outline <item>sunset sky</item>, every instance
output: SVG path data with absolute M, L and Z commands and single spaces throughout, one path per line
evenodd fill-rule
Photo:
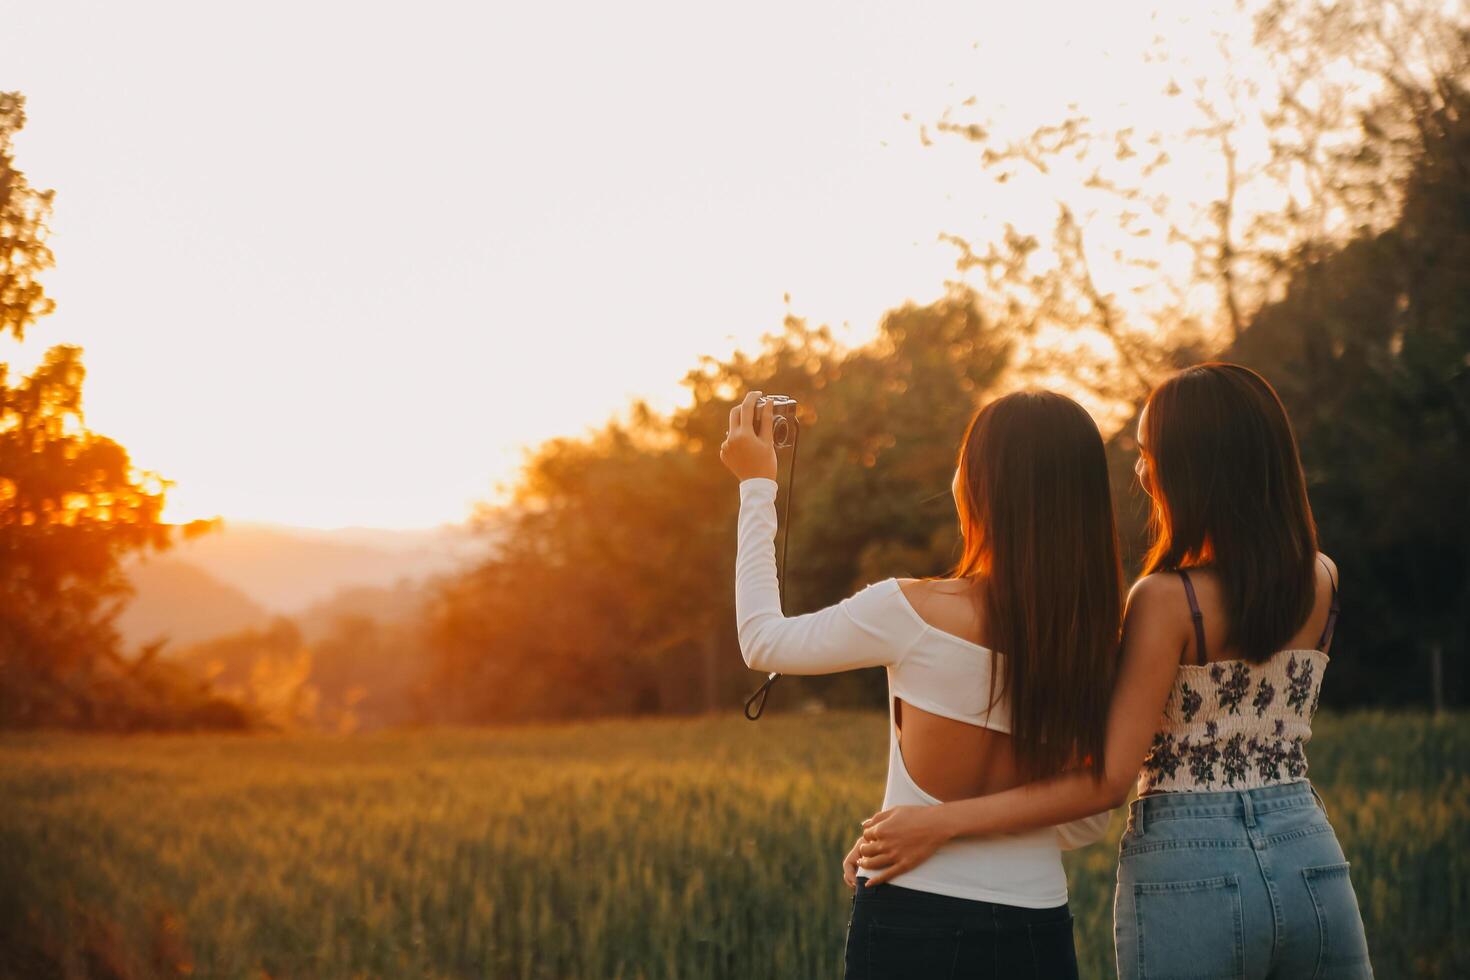
M 0 358 L 25 371 L 55 342 L 85 347 L 87 424 L 125 444 L 137 465 L 173 479 L 168 519 L 220 516 L 312 526 L 424 527 L 460 519 L 513 475 L 523 446 L 599 423 L 640 395 L 665 410 L 683 400 L 678 381 L 701 355 L 754 347 L 787 311 L 839 327 L 854 344 L 871 334 L 883 309 L 940 295 L 955 258 L 939 232 L 973 233 L 1000 215 L 1045 205 L 978 176 L 974 148 L 952 139 L 921 147 L 916 126 L 974 94 L 984 115 L 1017 132 L 1060 116 L 1070 100 L 1122 118 L 1147 108 L 1158 84 L 1139 54 L 1163 23 L 1149 19 L 1153 4 L 792 2 L 567 4 L 0 2 L 7 38 L 0 88 L 26 94 L 29 122 L 16 143 L 16 162 L 35 186 L 57 190 L 51 242 L 58 264 L 44 279 L 59 308 L 20 345 L 0 339 Z M 1232 15 L 1193 13 L 1167 29 L 1201 38 Z

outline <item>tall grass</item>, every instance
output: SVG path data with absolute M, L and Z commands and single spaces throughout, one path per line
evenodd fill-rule
M 330 736 L 87 737 L 55 734 L 5 736 L 0 743 L 0 969 L 12 976 L 405 977 L 810 977 L 838 975 L 850 897 L 840 878 L 840 857 L 881 796 L 886 737 L 881 714 L 772 717 L 754 726 L 734 716 L 521 729 Z M 1470 718 L 1356 714 L 1319 718 L 1309 753 L 1314 777 L 1351 863 L 1379 976 L 1470 976 L 1470 772 Z M 1112 881 L 1120 813 L 1111 840 L 1067 857 L 1083 976 L 1110 976 Z

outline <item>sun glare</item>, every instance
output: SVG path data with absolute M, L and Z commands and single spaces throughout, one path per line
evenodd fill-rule
M 263 519 L 310 526 L 424 527 L 467 518 L 477 501 L 503 499 L 528 446 L 593 427 L 641 397 L 661 411 L 686 402 L 680 380 L 701 355 L 751 349 L 789 313 L 831 325 L 845 344 L 863 343 L 888 308 L 943 296 L 948 279 L 984 283 L 955 269 L 957 250 L 940 235 L 993 242 L 1007 227 L 1047 231 L 1063 197 L 1100 211 L 1120 202 L 1084 192 L 1096 161 L 1062 157 L 1003 176 L 951 129 L 984 126 L 994 146 L 1075 114 L 1111 129 L 1134 126 L 1137 141 L 1117 153 L 1148 154 L 1147 132 L 1198 125 L 1197 113 L 1160 83 L 1220 71 L 1220 35 L 1236 39 L 1231 66 L 1241 84 L 1260 84 L 1244 15 L 1231 6 L 1156 13 L 1150 5 L 1039 4 L 1006 10 L 961 2 L 915 8 L 862 4 L 754 7 L 735 23 L 682 7 L 652 6 L 648 19 L 587 7 L 582 31 L 565 36 L 555 14 L 527 7 L 508 25 L 466 9 L 462 23 L 405 19 L 395 7 L 353 7 L 354 44 L 337 44 L 341 10 L 265 11 L 230 25 L 197 8 L 165 5 L 146 15 L 109 7 L 81 28 L 44 4 L 17 13 L 33 44 L 8 56 L 0 86 L 25 90 L 31 115 L 16 154 L 36 186 L 56 189 L 49 288 L 59 305 L 10 361 L 23 371 L 60 337 L 85 348 L 87 424 L 127 445 L 136 466 L 171 478 L 165 517 Z M 1162 276 L 1192 261 L 1158 216 L 1140 210 L 1128 232 L 1090 235 L 1085 248 L 1099 286 L 1124 310 L 1147 307 Z M 1198 158 L 1160 166 L 1149 189 L 1181 202 L 1220 176 L 1204 144 Z M 194 37 L 231 34 L 227 47 L 180 43 Z M 669 40 L 708 38 L 718 27 L 723 43 L 712 48 Z M 1158 61 L 1153 38 L 1168 34 L 1169 63 Z M 1242 134 L 1241 152 L 1255 152 L 1259 134 Z

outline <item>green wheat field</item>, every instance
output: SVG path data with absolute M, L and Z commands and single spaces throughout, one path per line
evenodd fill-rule
M 107 737 L 54 734 L 6 735 L 0 743 L 0 966 L 6 976 L 102 977 L 821 977 L 838 975 L 850 896 L 840 878 L 840 857 L 881 795 L 885 718 L 875 713 L 828 713 L 767 718 L 754 726 L 735 716 L 495 730 L 402 732 L 368 735 Z M 1308 758 L 1350 861 L 1378 976 L 1470 976 L 1470 717 L 1368 714 L 1320 716 Z M 1108 841 L 1067 856 L 1083 976 L 1112 975 L 1111 896 L 1120 810 Z

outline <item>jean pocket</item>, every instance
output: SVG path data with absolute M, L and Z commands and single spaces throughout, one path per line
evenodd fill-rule
M 957 927 L 888 925 L 872 922 L 867 929 L 869 975 L 875 980 L 944 978 L 953 976 L 959 951 L 960 931 Z
M 1233 980 L 1243 975 L 1243 930 L 1239 878 L 1234 873 L 1190 881 L 1134 883 L 1133 889 L 1139 977 L 1148 980 Z
M 1349 874 L 1350 864 L 1343 862 L 1325 866 L 1302 868 L 1302 874 L 1315 906 L 1319 933 L 1319 950 L 1315 978 L 1356 978 L 1372 976 L 1367 945 L 1359 907 Z

